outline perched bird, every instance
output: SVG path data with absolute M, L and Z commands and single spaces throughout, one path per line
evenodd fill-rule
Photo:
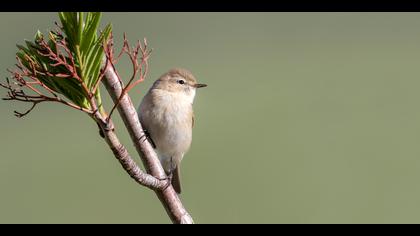
M 190 147 L 192 139 L 192 130 L 194 123 L 193 103 L 197 88 L 206 87 L 207 85 L 198 83 L 192 73 L 186 69 L 174 68 L 169 71 L 156 80 L 143 99 L 138 109 L 139 119 L 157 153 L 161 163 L 166 173 L 170 176 L 173 187 L 178 194 L 181 193 L 180 174 L 180 163 L 184 155 Z

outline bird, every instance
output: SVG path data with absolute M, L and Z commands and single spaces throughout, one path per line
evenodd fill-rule
M 191 146 L 192 138 L 192 129 L 194 126 L 194 117 L 193 106 L 196 90 L 208 86 L 205 84 L 200 84 L 189 70 L 181 68 L 173 68 L 162 75 L 156 80 L 143 98 L 138 109 L 138 114 L 140 122 L 157 154 L 164 170 L 169 177 L 174 190 L 179 194 L 181 193 L 180 170 L 180 164 L 184 156 Z

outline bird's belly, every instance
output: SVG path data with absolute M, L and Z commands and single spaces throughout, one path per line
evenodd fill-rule
M 191 132 L 192 131 L 173 127 L 166 127 L 162 129 L 157 135 L 155 143 L 157 151 L 162 154 L 166 156 L 172 156 L 183 155 L 188 149 L 191 143 Z
M 182 159 L 184 155 L 188 150 L 190 146 L 191 142 L 191 133 L 180 130 L 175 129 L 167 129 L 159 134 L 155 142 L 156 146 L 156 151 L 161 162 L 165 170 L 165 171 L 169 172 L 175 168 L 179 163 Z
M 188 122 L 188 116 L 179 112 L 170 114 L 166 113 L 163 113 L 156 115 L 152 126 L 150 130 L 150 135 L 154 142 L 156 146 L 156 150 L 160 160 L 166 171 L 168 171 L 172 168 L 171 165 L 177 165 L 181 160 L 183 156 L 188 150 L 191 144 L 192 136 L 192 131 L 191 122 Z

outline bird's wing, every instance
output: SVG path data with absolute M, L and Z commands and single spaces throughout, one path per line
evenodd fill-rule
M 192 127 L 194 127 L 195 118 L 194 117 L 194 113 L 192 113 Z

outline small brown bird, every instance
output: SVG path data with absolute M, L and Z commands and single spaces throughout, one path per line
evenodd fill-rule
M 193 103 L 197 88 L 206 87 L 207 85 L 198 83 L 192 73 L 185 69 L 175 68 L 164 74 L 157 80 L 154 83 L 148 92 L 144 97 L 138 109 L 139 118 L 142 125 L 154 145 L 165 172 L 172 178 L 172 185 L 177 193 L 181 193 L 180 174 L 180 163 L 184 155 L 190 147 L 192 139 L 192 130 L 194 123 Z

